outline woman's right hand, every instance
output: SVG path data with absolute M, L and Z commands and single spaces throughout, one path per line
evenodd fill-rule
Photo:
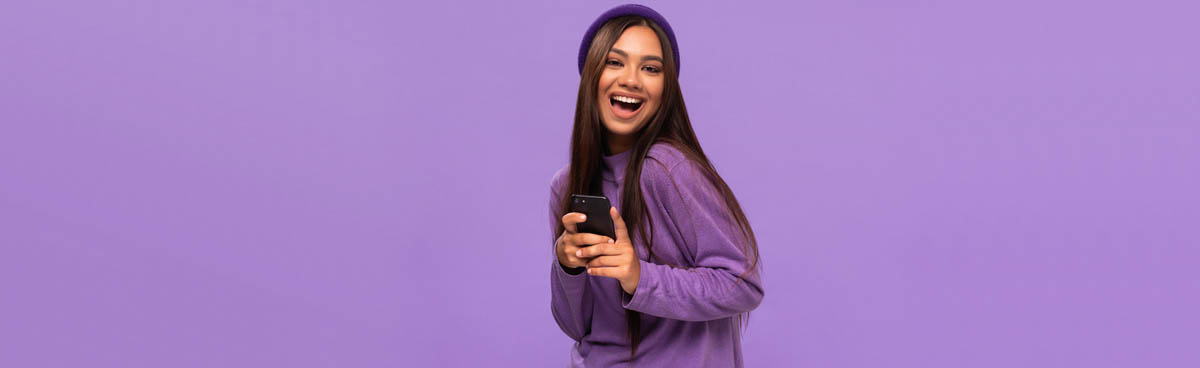
M 590 258 L 581 258 L 576 256 L 577 252 L 582 248 L 598 244 L 609 243 L 613 243 L 614 240 L 606 236 L 588 233 L 577 233 L 577 229 L 576 225 L 585 221 L 586 217 L 583 213 L 571 212 L 563 215 L 562 220 L 565 230 L 560 236 L 557 241 L 556 248 L 556 253 L 558 260 L 563 267 L 570 269 L 582 268 L 586 266 Z

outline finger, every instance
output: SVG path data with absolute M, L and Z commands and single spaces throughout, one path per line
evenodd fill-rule
M 587 247 L 583 247 L 576 251 L 575 256 L 581 258 L 592 258 L 598 254 L 601 247 L 605 246 L 605 244 L 600 244 L 596 245 Z
M 599 256 L 594 258 L 587 262 L 587 267 L 605 267 L 620 266 L 621 258 L 616 256 Z
M 602 244 L 613 243 L 614 241 L 606 236 L 589 233 L 577 233 L 571 236 L 571 240 L 576 246 L 583 247 L 587 247 L 598 244 Z
M 571 233 L 576 233 L 577 229 L 576 224 L 584 222 L 587 216 L 582 213 L 575 212 L 571 212 L 566 214 L 562 218 L 562 222 L 566 230 Z
M 571 267 L 586 267 L 587 263 L 590 259 L 584 259 L 576 256 L 576 253 L 580 248 L 572 246 L 565 246 L 564 249 L 566 264 Z
M 624 222 L 619 213 L 615 207 L 611 207 L 610 212 L 614 225 L 615 230 L 616 240 L 621 242 L 625 242 L 629 241 L 628 231 Z
M 584 249 L 588 249 L 590 247 L 582 247 L 570 245 L 564 246 L 564 251 L 567 255 L 568 259 L 576 261 L 580 263 L 580 264 L 584 264 L 592 258 L 584 255 L 583 252 Z
M 580 249 L 578 253 L 580 257 L 589 258 L 606 255 L 618 255 L 622 254 L 619 248 L 613 243 L 604 243 Z
M 616 267 L 597 267 L 593 268 L 587 268 L 588 275 L 605 277 L 616 278 L 619 271 Z
M 568 264 L 572 267 L 576 268 L 581 267 L 587 267 L 587 262 L 589 261 L 585 259 L 581 259 L 574 257 L 570 257 L 569 255 L 568 260 Z

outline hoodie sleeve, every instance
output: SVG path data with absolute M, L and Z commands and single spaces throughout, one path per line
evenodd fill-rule
M 643 184 L 665 208 L 670 221 L 678 228 L 681 239 L 675 239 L 682 251 L 690 256 L 694 264 L 689 268 L 679 268 L 640 260 L 639 284 L 633 295 L 623 294 L 624 307 L 659 317 L 690 321 L 705 321 L 725 318 L 751 311 L 759 305 L 764 295 L 761 280 L 756 270 L 739 278 L 747 269 L 747 252 L 741 230 L 716 187 L 693 161 L 684 159 L 667 167 L 648 160 L 643 178 L 648 182 Z
M 557 228 L 563 214 L 559 202 L 561 195 L 561 179 L 564 174 L 561 169 L 551 184 L 549 207 L 551 239 L 550 247 L 551 253 L 550 271 L 551 289 L 551 309 L 554 317 L 561 330 L 574 340 L 579 341 L 590 332 L 593 307 L 593 300 L 588 285 L 589 275 L 585 272 L 573 275 L 566 272 L 554 253 L 558 236 Z

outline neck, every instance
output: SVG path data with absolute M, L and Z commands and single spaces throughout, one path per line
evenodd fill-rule
M 631 149 L 633 142 L 633 137 L 617 135 L 607 132 L 606 132 L 607 137 L 608 155 L 614 155 L 619 154 Z

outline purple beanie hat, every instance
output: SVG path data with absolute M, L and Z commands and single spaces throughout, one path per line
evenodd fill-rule
M 664 17 L 654 10 L 646 6 L 637 4 L 625 4 L 613 8 L 600 15 L 589 27 L 585 33 L 580 47 L 578 59 L 578 64 L 580 75 L 584 65 L 588 50 L 595 34 L 604 23 L 613 18 L 630 15 L 635 15 L 647 18 L 658 24 L 663 30 L 667 36 L 674 56 L 676 67 L 676 72 L 678 73 L 680 63 L 680 59 L 678 47 L 675 36 L 671 27 Z

